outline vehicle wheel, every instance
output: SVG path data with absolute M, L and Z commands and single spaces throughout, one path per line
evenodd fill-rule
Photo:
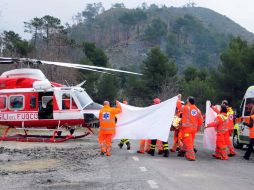
M 243 146 L 243 144 L 239 143 L 237 131 L 235 130 L 233 134 L 233 140 L 232 138 L 233 144 L 233 146 L 236 148 L 241 149 Z

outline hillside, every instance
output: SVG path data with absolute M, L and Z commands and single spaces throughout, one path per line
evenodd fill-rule
M 239 25 L 228 18 L 209 9 L 200 7 L 184 7 L 186 8 L 164 7 L 160 8 L 156 6 L 152 6 L 146 9 L 137 9 L 113 8 L 98 15 L 92 19 L 85 18 L 77 24 L 72 26 L 69 31 L 71 37 L 77 41 L 88 41 L 95 42 L 99 47 L 103 48 L 106 52 L 112 65 L 119 67 L 125 67 L 140 64 L 146 56 L 151 47 L 158 45 L 166 52 L 168 56 L 174 59 L 178 65 L 180 69 L 191 64 L 201 66 L 209 66 L 216 67 L 220 62 L 219 58 L 221 53 L 227 46 L 231 38 L 239 36 L 243 39 L 249 42 L 254 42 L 254 34 L 249 32 Z

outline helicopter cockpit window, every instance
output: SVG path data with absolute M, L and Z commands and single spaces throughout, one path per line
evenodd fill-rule
M 6 105 L 6 99 L 8 99 L 4 96 L 3 96 L 1 97 L 0 98 L 0 110 L 5 110 L 7 106 Z
M 90 98 L 88 94 L 84 91 L 75 91 L 75 94 L 80 104 L 83 109 L 89 105 L 89 104 L 93 103 L 92 99 Z
M 9 108 L 13 110 L 22 110 L 24 107 L 24 97 L 22 96 L 10 96 Z
M 77 106 L 74 100 L 69 93 L 63 93 L 62 96 L 62 110 L 75 109 L 77 109 Z

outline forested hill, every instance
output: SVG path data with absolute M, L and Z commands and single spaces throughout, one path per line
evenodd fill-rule
M 129 9 L 119 6 L 113 7 L 107 11 L 99 12 L 99 9 L 89 9 L 89 7 L 77 16 L 77 23 L 69 29 L 70 36 L 77 41 L 87 41 L 94 42 L 106 51 L 109 58 L 110 63 L 118 67 L 142 63 L 148 52 L 154 45 L 159 45 L 166 54 L 175 60 L 180 70 L 187 65 L 208 66 L 217 66 L 220 62 L 220 54 L 228 46 L 229 42 L 232 37 L 240 36 L 241 38 L 250 42 L 254 42 L 254 34 L 249 32 L 239 25 L 228 18 L 209 9 L 200 7 L 185 7 L 181 8 L 169 7 L 158 7 L 154 4 L 149 7 L 144 7 L 137 9 Z

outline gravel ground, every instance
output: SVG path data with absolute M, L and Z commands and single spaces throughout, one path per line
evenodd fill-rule
M 69 189 L 73 186 L 77 185 L 84 180 L 84 173 L 91 172 L 95 169 L 93 165 L 93 160 L 99 157 L 99 150 L 95 136 L 77 140 L 73 140 L 58 144 L 48 143 L 35 143 L 1 142 L 0 153 L 0 189 L 24 189 L 28 190 L 37 189 Z

